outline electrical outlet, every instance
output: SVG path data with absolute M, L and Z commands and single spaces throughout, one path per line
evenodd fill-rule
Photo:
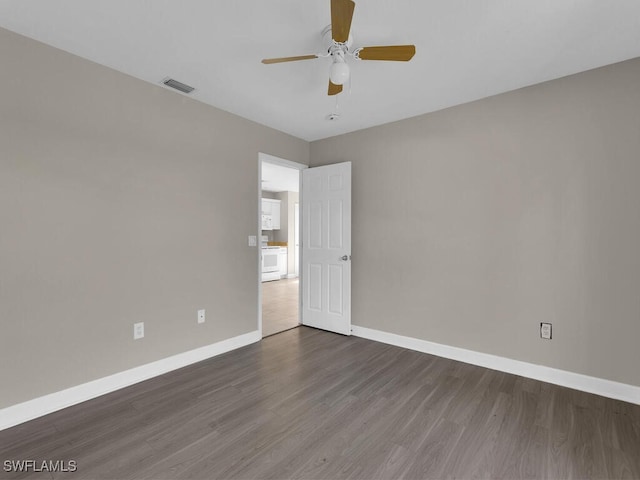
M 253 235 L 249 235 L 251 236 L 248 236 L 248 246 L 252 247 L 253 246 L 257 246 L 257 236 Z
M 134 334 L 134 340 L 139 339 L 144 337 L 144 322 L 134 323 L 134 331 L 133 336 Z
M 205 323 L 205 309 L 201 309 L 197 311 L 197 321 L 200 325 L 200 323 Z
M 546 339 L 552 339 L 552 324 L 550 323 L 540 323 L 540 334 L 541 338 Z

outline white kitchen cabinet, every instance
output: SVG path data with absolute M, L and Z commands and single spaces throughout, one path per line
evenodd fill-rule
M 278 263 L 279 271 L 281 278 L 287 277 L 288 271 L 288 251 L 287 247 L 281 247 L 278 251 Z
M 279 230 L 281 227 L 281 216 L 280 212 L 281 206 L 281 200 L 274 199 L 262 198 L 261 205 L 262 215 L 271 216 L 271 230 Z
M 262 198 L 261 201 L 261 213 L 264 215 L 271 215 L 271 210 L 272 204 L 270 200 L 271 199 Z
M 273 230 L 279 230 L 281 227 L 280 201 L 281 200 L 277 200 L 277 205 L 272 205 L 272 226 Z

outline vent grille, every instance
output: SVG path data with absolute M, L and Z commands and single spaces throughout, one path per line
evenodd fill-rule
M 174 79 L 169 78 L 162 81 L 163 84 L 186 94 L 188 94 L 194 91 L 194 87 L 185 84 Z

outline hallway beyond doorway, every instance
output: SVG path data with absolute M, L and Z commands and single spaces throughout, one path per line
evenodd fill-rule
M 262 332 L 264 337 L 295 327 L 299 325 L 298 304 L 298 294 L 299 278 L 294 278 L 262 283 Z

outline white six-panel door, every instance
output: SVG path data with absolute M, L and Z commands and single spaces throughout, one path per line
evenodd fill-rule
M 351 162 L 336 164 L 302 170 L 302 275 L 302 324 L 346 335 L 351 335 Z

